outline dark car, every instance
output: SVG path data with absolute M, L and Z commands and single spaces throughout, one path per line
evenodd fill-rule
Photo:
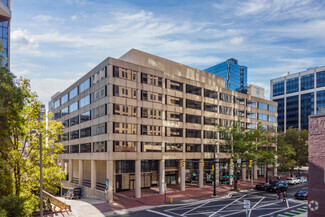
M 82 191 L 81 187 L 76 187 L 72 188 L 69 188 L 65 196 L 65 199 L 80 199 L 82 196 Z
M 294 197 L 297 199 L 301 199 L 305 200 L 306 199 L 307 201 L 308 197 L 308 191 L 304 190 L 299 190 L 299 191 L 295 193 Z
M 277 192 L 279 189 L 282 193 L 284 191 L 288 191 L 288 187 L 282 184 L 272 183 L 274 184 L 270 184 L 265 190 L 271 192 Z
M 264 189 L 268 188 L 269 184 L 267 183 L 258 183 L 255 188 L 257 189 L 255 190 L 266 190 Z

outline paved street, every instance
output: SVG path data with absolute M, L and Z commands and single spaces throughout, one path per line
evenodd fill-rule
M 128 214 L 131 216 L 150 216 L 148 217 L 165 216 L 169 217 L 176 216 L 185 216 L 192 217 L 197 216 L 234 217 L 241 217 L 246 216 L 246 211 L 243 207 L 244 200 L 250 200 L 251 206 L 251 210 L 248 209 L 247 216 L 253 217 L 257 216 L 264 217 L 262 216 L 285 217 L 299 215 L 307 212 L 307 201 L 297 200 L 292 197 L 297 190 L 307 189 L 307 184 L 300 184 L 295 186 L 290 186 L 288 192 L 288 197 L 287 202 L 280 200 L 276 200 L 276 193 L 269 193 L 262 191 L 254 191 L 237 193 L 230 196 L 229 197 L 200 201 L 193 203 L 182 205 L 159 207 L 154 209 Z

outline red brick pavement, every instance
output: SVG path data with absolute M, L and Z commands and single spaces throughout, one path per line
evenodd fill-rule
M 165 204 L 165 194 L 159 194 L 159 187 L 155 187 L 148 189 L 141 189 L 141 198 L 135 198 L 135 192 L 134 190 L 116 193 L 114 195 L 114 202 L 110 204 L 107 203 L 95 204 L 93 205 L 102 212 L 106 212 L 137 207 L 142 206 L 155 206 Z M 180 191 L 179 185 L 167 185 L 167 203 L 170 203 L 170 199 L 173 198 L 173 203 L 177 203 L 181 200 L 190 199 L 202 200 L 203 199 L 209 199 L 213 193 L 213 185 L 206 185 L 202 188 L 198 188 L 197 184 L 186 184 L 186 191 Z M 217 189 L 216 189 L 218 197 L 225 196 L 230 193 L 233 186 L 226 185 L 217 186 Z M 251 181 L 240 181 L 240 184 L 238 184 L 238 188 L 242 190 L 249 189 L 251 188 Z M 258 180 L 254 180 L 253 187 L 260 182 L 264 182 L 265 178 L 261 177 Z M 272 180 L 275 180 L 274 176 Z M 282 181 L 285 178 L 281 178 Z

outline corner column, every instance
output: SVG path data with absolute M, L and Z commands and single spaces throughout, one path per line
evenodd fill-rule
M 96 189 L 96 184 L 97 180 L 96 173 L 97 175 L 96 168 L 96 160 L 91 160 L 91 187 L 92 189 Z
M 242 181 L 246 181 L 246 169 L 247 169 L 245 164 L 246 163 L 242 164 L 241 177 L 242 175 Z
M 137 198 L 141 198 L 141 160 L 135 160 L 135 197 Z
M 254 180 L 258 179 L 258 167 L 256 162 L 254 162 L 253 175 L 253 177 L 252 177 Z
M 69 183 L 73 182 L 72 181 L 73 175 L 73 160 L 70 159 L 69 162 Z
M 216 174 L 214 178 L 215 182 L 216 180 L 216 184 L 218 187 L 220 180 L 220 165 L 221 164 L 217 163 L 215 165 L 215 171 L 216 169 L 215 174 Z M 219 163 L 220 159 L 219 158 L 216 159 Z
M 273 176 L 278 176 L 277 171 L 277 158 L 273 164 Z
M 164 194 L 165 192 L 164 188 L 165 176 L 165 160 L 160 160 L 159 163 L 159 192 L 160 194 Z
M 83 171 L 84 164 L 83 160 L 79 160 L 79 185 L 83 185 L 83 176 L 84 178 Z
M 181 173 L 180 188 L 181 191 L 185 191 L 185 180 L 186 164 L 185 159 L 183 159 L 184 165 L 183 167 L 180 167 Z
M 202 165 L 203 159 L 200 159 L 199 162 L 199 188 L 202 188 L 203 186 L 203 177 L 204 169 Z
M 113 173 L 114 169 L 113 160 L 108 160 L 107 163 L 107 168 L 106 175 L 107 175 L 106 177 L 108 181 L 108 186 L 107 197 L 107 201 L 108 203 L 112 203 L 113 201 L 113 191 L 114 181 L 114 177 Z

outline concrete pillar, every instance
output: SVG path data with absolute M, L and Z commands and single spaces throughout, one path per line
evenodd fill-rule
M 96 189 L 97 176 L 96 173 L 97 175 L 96 166 L 96 160 L 91 160 L 91 187 L 92 189 Z
M 79 185 L 83 185 L 83 177 L 84 177 L 83 173 L 84 161 L 83 160 L 79 160 Z
M 73 175 L 73 160 L 70 159 L 69 162 L 69 183 L 73 182 L 72 181 Z
M 108 203 L 112 203 L 113 201 L 113 193 L 114 189 L 113 191 L 114 181 L 114 167 L 113 162 L 114 164 L 113 160 L 108 160 L 107 162 L 107 166 L 106 177 L 108 181 L 108 186 L 107 197 L 107 201 Z
M 241 173 L 242 177 L 242 181 L 246 181 L 246 171 L 247 169 L 245 164 L 243 164 L 242 167 Z
M 184 163 L 184 166 L 180 168 L 181 172 L 180 183 L 180 189 L 181 191 L 185 191 L 185 180 L 186 166 L 185 159 L 183 159 Z
M 135 197 L 137 198 L 141 198 L 141 160 L 136 160 L 135 163 Z
M 63 172 L 64 170 L 65 172 L 65 161 L 64 160 L 60 160 L 60 166 Z
M 275 162 L 273 164 L 273 176 L 278 176 L 277 171 L 277 160 L 275 160 Z
M 256 162 L 254 162 L 253 171 L 253 177 L 251 177 L 255 179 L 253 180 L 257 180 L 258 178 L 258 166 Z
M 159 192 L 160 194 L 164 194 L 165 192 L 164 188 L 165 176 L 165 160 L 160 160 L 159 163 Z
M 263 177 L 266 177 L 266 172 L 267 174 L 266 169 L 267 168 L 264 164 L 263 166 Z
M 199 162 L 199 181 L 198 179 L 199 183 L 198 181 L 199 187 L 200 188 L 204 187 L 203 186 L 203 179 L 204 181 L 203 177 L 204 171 L 204 167 L 202 165 L 203 159 L 200 159 Z
M 230 176 L 234 175 L 234 173 L 233 166 L 229 168 L 229 174 Z M 230 185 L 234 184 L 233 183 L 234 178 L 232 177 L 229 178 L 230 181 Z

